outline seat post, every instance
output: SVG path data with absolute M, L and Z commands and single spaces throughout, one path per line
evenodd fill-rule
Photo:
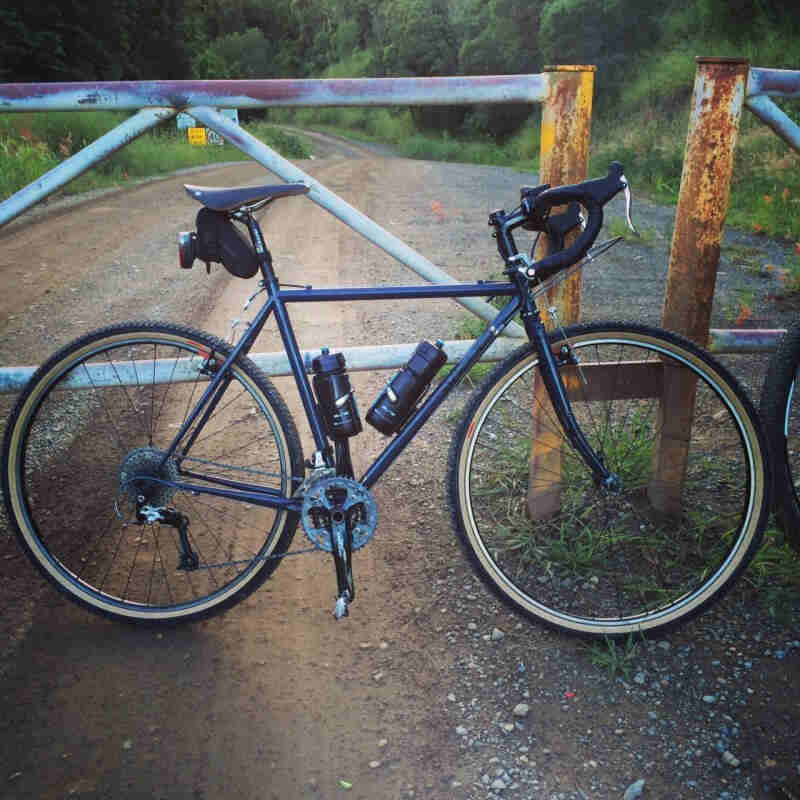
M 267 247 L 260 227 L 257 221 L 249 211 L 241 210 L 235 214 L 240 219 L 247 225 L 250 237 L 256 251 L 264 280 L 267 285 L 271 285 L 276 279 L 273 268 L 271 254 Z

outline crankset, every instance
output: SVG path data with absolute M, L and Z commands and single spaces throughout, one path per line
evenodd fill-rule
M 369 490 L 355 480 L 342 477 L 327 477 L 314 482 L 306 491 L 303 504 L 301 517 L 304 529 L 309 539 L 321 549 L 332 553 L 336 569 L 338 592 L 334 615 L 338 619 L 348 614 L 348 607 L 355 597 L 355 591 L 352 570 L 352 551 L 365 545 L 373 535 L 377 526 L 377 505 Z

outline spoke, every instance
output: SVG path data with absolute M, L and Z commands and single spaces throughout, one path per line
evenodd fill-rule
M 102 354 L 118 379 L 119 384 L 123 394 L 127 400 L 133 414 L 133 419 L 139 421 L 140 414 L 135 402 L 131 397 L 127 387 L 119 374 L 115 363 L 109 354 L 108 350 L 102 352 Z M 133 362 L 137 381 L 137 386 L 139 386 L 138 377 L 138 373 L 135 368 L 135 353 L 130 360 Z M 146 427 L 142 426 L 142 433 L 147 433 Z
M 82 361 L 80 365 L 83 369 L 94 390 L 94 395 L 99 401 L 105 413 L 106 418 L 108 422 L 121 454 L 125 455 L 128 450 L 122 440 L 122 434 L 115 424 L 114 415 L 109 412 L 105 399 L 104 394 L 94 382 L 85 361 Z
M 154 546 L 155 551 L 158 553 L 158 559 L 163 576 L 166 589 L 170 604 L 174 606 L 175 602 L 173 597 L 169 578 L 161 549 L 160 539 L 158 533 L 160 526 L 156 527 L 154 524 L 152 527 Z M 174 534 L 170 533 L 170 535 L 175 545 Z
M 150 575 L 147 591 L 146 597 L 146 601 L 148 605 L 150 604 L 153 581 L 155 570 L 156 561 L 158 553 L 158 548 L 154 545 L 153 552 L 153 559 L 151 564 Z
M 131 580 L 137 564 L 139 553 L 140 553 L 145 536 L 145 531 L 143 530 L 138 538 L 137 546 L 136 546 L 133 558 L 131 562 L 131 565 L 122 595 L 123 599 L 127 597 Z
M 178 349 L 172 364 L 170 375 L 166 385 L 167 388 L 162 392 L 159 408 L 157 413 L 155 416 L 154 428 L 160 420 L 170 389 L 173 385 L 173 381 L 174 375 L 181 357 L 181 350 Z M 184 421 L 186 417 L 186 412 L 184 412 Z M 155 359 L 154 361 L 154 371 L 155 369 Z M 196 386 L 196 380 L 194 384 Z

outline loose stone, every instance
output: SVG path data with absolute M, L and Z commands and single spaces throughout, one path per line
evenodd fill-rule
M 738 767 L 741 763 L 740 760 L 729 751 L 725 750 L 722 755 L 722 761 L 726 764 L 734 768 Z
M 638 779 L 627 788 L 624 794 L 623 800 L 634 800 L 637 798 L 641 797 L 645 783 L 645 779 Z

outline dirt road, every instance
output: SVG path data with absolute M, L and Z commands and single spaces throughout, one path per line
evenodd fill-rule
M 357 600 L 348 619 L 336 624 L 331 615 L 336 579 L 329 559 L 316 555 L 286 560 L 265 587 L 221 618 L 161 633 L 120 626 L 85 614 L 44 585 L 4 533 L 0 535 L 4 646 L 0 721 L 0 798 L 281 798 L 620 797 L 626 785 L 645 775 L 653 797 L 676 797 L 691 779 L 698 789 L 732 787 L 734 773 L 720 772 L 712 737 L 719 737 L 701 702 L 696 712 L 711 732 L 704 738 L 683 718 L 669 728 L 670 745 L 644 732 L 649 714 L 681 707 L 667 696 L 639 697 L 589 662 L 580 646 L 519 622 L 491 601 L 470 576 L 449 530 L 441 479 L 450 429 L 447 409 L 376 488 L 382 516 L 376 539 L 356 555 Z M 176 262 L 176 232 L 191 227 L 197 207 L 180 189 L 183 182 L 230 186 L 273 179 L 256 165 L 240 165 L 152 183 L 11 227 L 0 234 L 0 364 L 31 364 L 88 328 L 131 317 L 153 317 L 191 323 L 226 338 L 254 284 L 203 270 L 180 271 Z M 356 146 L 341 147 L 319 139 L 316 160 L 301 167 L 462 280 L 488 276 L 498 263 L 485 229 L 485 212 L 513 201 L 518 184 L 534 180 L 503 170 L 448 170 L 427 163 L 379 158 Z M 365 285 L 416 280 L 407 271 L 302 197 L 278 201 L 263 223 L 282 281 L 317 285 Z M 390 303 L 299 305 L 293 308 L 301 348 L 451 338 L 461 310 L 449 301 L 404 309 Z M 797 645 L 781 665 L 764 658 L 754 704 L 763 709 L 748 742 L 757 763 L 765 754 L 788 775 L 800 757 L 789 741 L 800 717 Z M 696 686 L 684 654 L 711 629 L 709 617 L 659 649 L 647 650 L 633 666 L 639 670 L 671 651 L 676 663 L 662 669 L 676 689 Z M 747 648 L 781 647 L 786 628 L 761 624 L 757 614 L 737 643 L 739 657 L 761 662 Z M 759 694 L 764 684 L 781 688 L 786 714 L 765 732 L 769 698 Z M 363 412 L 377 394 L 386 376 L 352 376 Z M 709 767 L 676 769 L 676 751 L 693 747 L 704 750 Z M 380 445 L 378 434 L 364 433 L 353 454 L 362 464 Z M 706 665 L 729 646 L 710 643 L 691 662 Z M 767 780 L 760 774 L 739 779 L 743 798 Z M 535 710 L 530 719 L 515 718 L 510 710 L 524 698 Z M 278 350 L 278 340 L 265 331 L 256 350 Z M 290 385 L 278 380 L 284 398 L 293 397 Z
M 14 552 L 5 547 L 6 564 L 31 586 L 6 611 L 6 625 L 15 630 L 16 653 L 4 681 L 14 706 L 4 717 L 0 794 L 17 797 L 262 797 L 339 796 L 350 785 L 349 797 L 391 797 L 424 782 L 433 769 L 424 660 L 413 668 L 394 669 L 416 655 L 417 643 L 398 629 L 406 609 L 425 600 L 395 574 L 391 562 L 403 559 L 407 537 L 402 510 L 381 522 L 388 548 L 363 550 L 356 565 L 360 599 L 349 620 L 337 626 L 331 616 L 335 585 L 333 568 L 323 556 L 287 560 L 271 583 L 234 613 L 192 628 L 158 634 L 121 628 L 72 609 L 41 584 Z M 35 363 L 44 353 L 87 328 L 131 316 L 182 319 L 226 337 L 254 286 L 219 273 L 207 278 L 201 265 L 185 274 L 176 267 L 175 233 L 191 226 L 197 207 L 179 187 L 187 177 L 163 181 L 95 201 L 4 235 L 0 267 L 5 283 L 0 312 L 6 321 L 2 363 Z M 394 266 L 330 216 L 303 199 L 279 201 L 264 224 L 280 276 L 287 282 L 352 285 L 402 278 Z M 301 344 L 349 345 L 371 340 L 395 341 L 396 329 L 379 330 L 386 308 L 325 305 L 299 310 L 296 321 Z M 307 167 L 367 214 L 380 194 L 379 166 L 350 147 Z M 237 185 L 266 179 L 264 170 L 253 164 L 205 172 L 197 181 L 214 185 Z M 379 391 L 380 377 L 356 382 L 362 402 Z M 258 350 L 279 350 L 279 342 L 265 333 Z M 379 442 L 362 436 L 359 459 Z

